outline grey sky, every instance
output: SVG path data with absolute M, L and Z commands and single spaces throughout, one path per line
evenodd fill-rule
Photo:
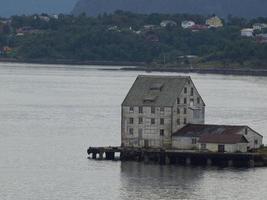
M 78 0 L 0 0 L 0 16 L 7 16 L 19 14 L 18 15 L 24 14 L 43 13 L 56 13 L 54 14 L 61 13 L 70 13 L 72 9 L 77 1 Z

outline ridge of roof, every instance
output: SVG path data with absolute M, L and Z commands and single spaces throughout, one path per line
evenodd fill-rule
M 234 133 L 220 134 L 215 134 L 209 133 L 207 134 L 202 134 L 199 138 L 199 143 L 215 143 L 228 144 L 245 143 L 249 143 L 248 141 L 243 135 Z
M 209 124 L 187 124 L 187 125 L 173 133 L 172 136 L 191 137 L 198 137 L 203 134 L 231 134 L 239 131 L 245 128 L 249 128 L 248 126 L 240 125 L 227 125 Z

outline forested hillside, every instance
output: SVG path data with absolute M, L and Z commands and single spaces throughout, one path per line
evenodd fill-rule
M 107 15 L 107 14 L 96 17 L 89 17 L 82 15 L 77 17 L 69 15 L 59 15 L 57 19 L 47 16 L 15 16 L 10 19 L 10 24 L 3 26 L 0 36 L 0 47 L 2 51 L 1 58 L 12 58 L 24 60 L 31 59 L 37 59 L 54 60 L 59 59 L 83 61 L 118 61 L 139 62 L 165 64 L 169 63 L 177 66 L 182 63 L 189 64 L 188 55 L 193 55 L 198 63 L 208 63 L 212 62 L 219 63 L 224 66 L 232 66 L 237 63 L 242 66 L 249 65 L 258 67 L 263 66 L 267 66 L 267 43 L 259 43 L 255 37 L 241 37 L 240 30 L 244 28 L 252 27 L 254 23 L 267 23 L 267 18 L 260 18 L 249 20 L 230 17 L 224 23 L 224 27 L 214 28 L 209 28 L 204 25 L 206 20 L 211 16 L 189 15 L 178 15 L 153 14 L 147 15 L 118 11 L 113 14 Z M 185 20 L 191 20 L 200 25 L 196 26 L 204 30 L 186 29 L 181 27 L 181 22 Z M 161 22 L 165 20 L 171 21 L 170 26 L 160 26 Z M 267 30 L 261 30 L 262 33 Z M 261 34 L 259 30 L 257 34 Z

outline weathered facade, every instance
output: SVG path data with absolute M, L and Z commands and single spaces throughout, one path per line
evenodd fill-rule
M 122 146 L 127 147 L 135 147 L 168 148 L 172 147 L 172 133 L 180 129 L 189 123 L 194 124 L 204 124 L 205 118 L 205 104 L 202 99 L 192 81 L 190 77 L 184 76 L 138 76 L 122 104 L 121 129 L 121 136 Z

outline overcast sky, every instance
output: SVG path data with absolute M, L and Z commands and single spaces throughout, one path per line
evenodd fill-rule
M 0 0 L 0 16 L 6 16 L 15 15 L 39 13 L 49 13 L 53 14 L 64 13 L 70 13 L 75 4 L 78 0 Z

